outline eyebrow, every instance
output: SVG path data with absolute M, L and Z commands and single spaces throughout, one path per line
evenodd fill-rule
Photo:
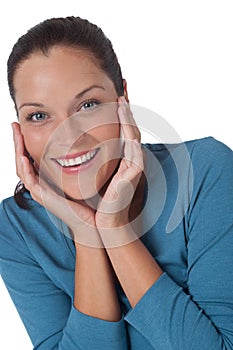
M 105 88 L 99 85 L 91 85 L 91 86 L 85 89 L 79 93 L 75 96 L 75 99 L 79 99 L 88 92 L 93 89 L 97 89 L 96 88 L 100 89 L 105 90 Z M 46 107 L 42 104 L 41 103 L 27 102 L 28 103 L 23 103 L 19 108 L 19 110 L 24 107 L 30 106 L 35 107 L 43 108 Z
M 104 90 L 106 89 L 102 86 L 98 85 L 93 85 L 85 89 L 75 96 L 76 99 L 79 99 L 85 94 L 91 90 L 96 88 Z
M 43 104 L 39 103 L 32 103 L 28 102 L 30 103 L 23 103 L 19 108 L 19 110 L 24 107 L 26 106 L 30 106 L 43 108 L 45 106 Z

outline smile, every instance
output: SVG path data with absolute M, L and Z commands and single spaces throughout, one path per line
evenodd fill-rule
M 57 158 L 56 161 L 59 165 L 66 168 L 71 167 L 78 166 L 87 163 L 94 158 L 98 151 L 98 149 L 96 149 L 76 157 L 72 158 Z

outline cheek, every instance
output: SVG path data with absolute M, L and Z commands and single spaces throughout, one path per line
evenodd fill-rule
M 120 134 L 120 128 L 118 123 L 113 126 L 106 126 L 101 128 L 102 141 L 103 147 L 103 156 L 101 165 L 98 170 L 96 179 L 97 183 L 108 180 L 108 179 L 113 173 L 116 169 L 122 156 L 122 145 L 120 139 L 119 140 Z
M 26 149 L 32 158 L 39 164 L 42 156 L 43 155 L 44 145 L 46 145 L 46 143 L 49 137 L 44 133 L 36 131 L 31 131 L 22 129 L 21 127 L 21 131 L 24 137 L 24 141 Z
M 110 144 L 112 143 L 108 141 L 113 141 L 113 145 L 119 137 L 120 135 L 120 129 L 119 124 L 115 123 L 116 124 L 109 124 L 99 127 L 95 128 L 93 135 L 96 139 L 103 142 L 106 141 Z

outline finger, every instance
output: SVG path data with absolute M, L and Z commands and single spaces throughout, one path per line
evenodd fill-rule
M 18 176 L 22 181 L 22 166 L 21 157 L 26 156 L 27 153 L 25 148 L 24 143 L 23 137 L 20 130 L 20 125 L 17 123 L 12 123 L 13 135 L 15 151 L 15 158 L 16 168 L 16 172 Z
M 14 122 L 14 123 L 10 124 L 12 125 L 13 135 L 14 142 L 16 154 L 20 156 L 21 155 L 25 155 L 26 153 L 26 149 L 24 143 L 23 135 L 21 134 L 20 127 L 19 123 Z
M 132 140 L 128 140 L 127 142 L 125 142 L 124 158 L 128 167 L 132 167 L 135 168 L 135 172 L 141 172 L 144 170 L 143 151 L 142 153 L 141 143 L 136 139 Z
M 24 140 L 20 130 L 20 125 L 17 123 L 12 123 L 13 137 L 14 140 L 15 154 L 16 168 L 18 176 L 19 176 L 18 172 L 21 173 L 20 169 L 22 168 L 21 157 L 26 155 L 27 153 L 24 144 Z
M 131 143 L 132 151 L 131 157 L 129 161 L 125 158 L 121 159 L 120 165 L 117 172 L 114 176 L 107 189 L 104 196 L 104 200 L 111 202 L 119 199 L 119 194 L 127 199 L 129 195 L 125 192 L 119 190 L 126 188 L 126 183 L 132 190 L 132 184 L 133 186 L 134 190 L 142 173 L 143 169 L 143 159 L 141 155 L 141 149 L 140 145 L 137 140 L 132 141 L 128 142 Z
M 140 132 L 133 117 L 133 115 L 124 97 L 120 97 L 119 100 L 122 103 L 119 103 L 119 117 L 122 127 L 125 139 L 125 143 L 124 152 L 125 153 L 124 158 L 125 158 L 127 167 L 133 166 L 133 164 L 137 166 L 142 171 L 144 167 L 143 164 L 143 158 L 140 141 Z
M 140 132 L 138 128 L 134 119 L 133 114 L 129 106 L 124 97 L 120 97 L 118 100 L 119 103 L 118 112 L 119 119 L 121 124 L 125 139 L 127 140 L 127 139 L 131 140 L 136 139 L 140 142 Z
M 56 203 L 56 209 L 59 213 L 60 203 L 60 199 L 63 203 L 64 198 L 58 195 L 57 194 L 52 187 L 43 177 L 38 175 L 35 171 L 34 167 L 26 156 L 21 156 L 18 161 L 21 163 L 20 170 L 21 168 L 21 178 L 26 188 L 30 193 L 33 199 L 43 206 L 50 210 L 54 207 L 54 203 Z
M 34 167 L 33 166 L 30 162 L 27 156 L 20 156 L 17 160 L 19 171 L 20 178 L 29 192 L 34 194 L 37 193 L 39 186 L 39 181 L 38 177 L 35 173 Z M 38 192 L 38 196 L 36 196 L 36 200 L 38 200 L 40 196 Z
M 10 125 L 12 125 L 14 142 L 15 148 L 15 154 L 16 168 L 17 174 L 21 180 L 24 184 L 24 185 L 31 193 L 31 189 L 36 189 L 38 185 L 38 180 L 35 175 L 35 169 L 34 167 L 27 156 L 27 152 L 24 143 L 23 135 L 21 134 L 20 125 L 20 124 L 15 122 Z
M 135 167 L 137 172 L 138 170 L 143 172 L 144 168 L 144 165 L 143 154 L 142 150 L 141 145 L 137 140 L 127 140 L 127 142 L 125 142 L 124 150 L 124 154 L 119 166 L 119 173 L 123 173 L 126 170 L 131 167 Z
M 32 165 L 29 160 L 26 156 L 21 156 L 21 175 L 25 186 L 30 193 L 33 199 L 51 212 L 56 216 L 60 218 L 72 229 L 77 226 L 77 222 L 92 228 L 95 226 L 89 224 L 87 219 L 88 215 L 84 218 L 85 209 L 80 205 L 71 201 L 66 199 L 64 195 L 63 197 L 61 192 L 59 195 L 55 186 L 48 182 L 43 177 L 36 174 Z M 74 210 L 78 208 L 80 210 Z
M 38 188 L 37 195 L 39 195 L 39 199 L 36 195 L 34 189 L 32 190 L 37 201 L 50 212 L 63 221 L 71 230 L 73 235 L 76 235 L 73 237 L 78 243 L 81 242 L 87 245 L 99 247 L 100 246 L 98 237 L 96 237 L 96 228 L 94 216 L 93 212 L 90 208 L 78 203 L 73 201 L 66 198 L 64 193 L 62 193 L 55 187 L 40 177 L 39 187 Z M 88 235 L 86 234 L 88 230 Z M 85 234 L 81 233 L 85 232 Z

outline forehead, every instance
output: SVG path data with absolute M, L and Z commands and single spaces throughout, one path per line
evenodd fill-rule
M 98 72 L 103 73 L 98 60 L 94 56 L 94 55 L 87 50 L 81 49 L 77 49 L 70 47 L 60 46 L 56 46 L 49 49 L 49 50 L 45 55 L 42 51 L 37 51 L 32 54 L 25 60 L 21 63 L 16 71 L 15 80 L 19 77 L 28 72 L 35 72 L 40 70 L 42 73 L 48 69 L 51 73 L 56 70 L 60 70 L 68 73 L 71 69 L 81 73 Z
M 113 84 L 105 72 L 103 72 L 98 61 L 88 50 L 78 49 L 67 47 L 53 47 L 45 54 L 41 52 L 35 52 L 20 65 L 15 73 L 14 84 L 16 97 L 22 94 L 43 89 L 47 90 L 48 88 L 56 89 L 60 85 L 67 90 L 70 90 L 74 88 L 84 88 L 89 84 L 100 83 L 109 88 L 112 88 Z

